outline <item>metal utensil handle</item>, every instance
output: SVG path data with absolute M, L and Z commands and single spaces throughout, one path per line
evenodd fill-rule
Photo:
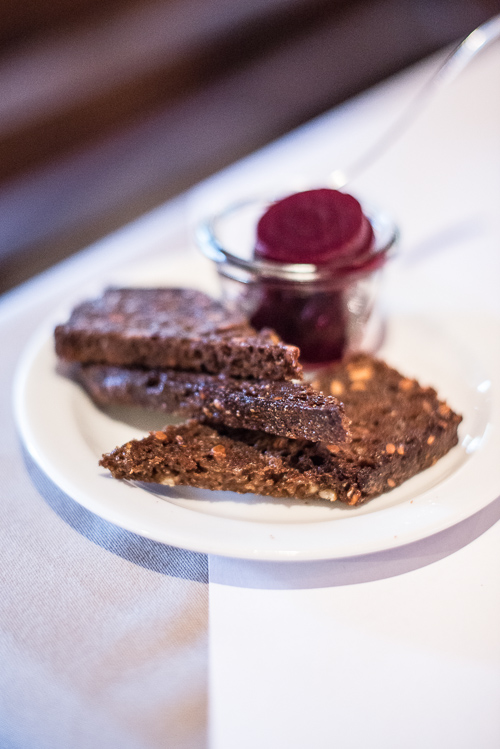
M 453 81 L 469 64 L 476 57 L 478 53 L 500 38 L 500 15 L 497 15 L 476 28 L 459 43 L 430 78 L 405 110 L 370 148 L 358 159 L 351 164 L 345 171 L 340 169 L 334 171 L 329 177 L 333 187 L 342 188 L 352 181 L 368 168 L 385 153 L 406 130 L 424 108 L 426 103 L 437 90 Z

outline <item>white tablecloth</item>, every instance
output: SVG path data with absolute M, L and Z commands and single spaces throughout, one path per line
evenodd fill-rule
M 203 747 L 209 734 L 212 749 L 333 747 L 440 747 L 495 749 L 500 745 L 500 602 L 500 498 L 456 526 L 402 548 L 335 561 L 294 563 L 245 561 L 212 556 L 208 563 L 205 555 L 177 550 L 117 528 L 89 513 L 51 483 L 25 453 L 16 433 L 11 406 L 12 377 L 18 357 L 41 318 L 87 283 L 117 278 L 121 268 L 193 246 L 189 231 L 198 216 L 239 196 L 298 187 L 325 178 L 326 168 L 344 167 L 389 124 L 437 64 L 432 59 L 304 127 L 169 204 L 0 299 L 2 465 L 0 571 L 2 581 L 0 659 L 0 746 L 10 747 L 108 747 Z M 486 346 L 476 330 L 498 330 L 500 263 L 500 50 L 493 49 L 436 100 L 406 136 L 352 188 L 359 196 L 390 211 L 403 230 L 400 255 L 387 274 L 384 302 L 385 315 L 413 314 L 458 323 L 471 351 L 499 384 L 498 339 Z
M 490 466 L 497 476 L 497 491 L 488 507 L 452 528 L 396 550 L 328 562 L 276 563 L 210 558 L 211 730 L 215 749 L 274 747 L 417 749 L 442 747 L 494 749 L 500 745 L 500 476 L 499 464 Z M 408 133 L 371 170 L 351 186 L 357 194 L 393 213 L 402 229 L 401 255 L 389 270 L 383 301 L 387 315 L 415 314 L 435 321 L 451 338 L 457 324 L 470 352 L 500 381 L 498 322 L 500 309 L 500 47 L 492 48 L 433 102 Z M 286 171 L 292 183 L 295 174 L 321 175 L 325 164 L 343 167 L 353 159 L 360 144 L 368 143 L 428 76 L 432 61 L 378 88 L 213 181 L 196 199 L 218 201 L 230 184 L 236 194 Z M 481 476 L 469 491 L 481 493 Z

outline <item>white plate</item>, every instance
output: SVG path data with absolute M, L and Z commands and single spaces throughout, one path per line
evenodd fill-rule
M 57 373 L 53 344 L 53 322 L 46 323 L 31 341 L 19 365 L 14 392 L 16 418 L 23 439 L 33 459 L 62 490 L 86 508 L 117 525 L 144 536 L 179 547 L 218 555 L 269 560 L 304 560 L 342 558 L 399 546 L 435 533 L 465 519 L 495 499 L 500 489 L 499 461 L 499 416 L 491 395 L 496 384 L 467 345 L 452 340 L 449 328 L 411 318 L 390 319 L 383 356 L 407 375 L 417 377 L 422 384 L 432 384 L 450 405 L 465 416 L 459 430 L 460 444 L 435 465 L 393 491 L 356 509 L 327 503 L 272 500 L 261 497 L 183 488 L 149 487 L 116 481 L 98 466 L 100 456 L 122 443 L 165 425 L 165 417 L 128 409 L 98 410 L 76 384 Z M 482 330 L 486 340 L 500 341 L 498 326 L 491 331 Z

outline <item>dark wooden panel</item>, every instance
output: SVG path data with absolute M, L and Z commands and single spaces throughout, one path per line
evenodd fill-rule
M 4 180 L 20 172 L 93 140 L 192 91 L 197 90 L 224 73 L 239 68 L 283 43 L 287 43 L 326 21 L 343 6 L 342 0 L 256 0 L 241 2 L 230 0 L 178 0 L 167 2 L 157 2 L 127 4 L 102 17 L 94 17 L 64 30 L 34 40 L 0 57 L 0 180 Z
M 44 125 L 30 131 L 40 141 L 50 141 L 54 151 L 0 183 L 0 291 L 4 291 L 246 154 L 425 55 L 462 36 L 491 14 L 491 3 L 472 3 L 467 0 L 414 3 L 409 0 L 362 0 L 337 6 L 335 13 L 302 25 L 293 20 L 282 37 L 270 22 L 259 36 L 247 35 L 247 20 L 220 19 L 219 33 L 232 24 L 241 35 L 210 49 L 220 55 L 209 75 L 193 69 L 184 82 L 180 68 L 174 81 L 166 81 L 167 99 L 155 103 L 156 89 L 163 84 L 153 73 L 149 89 L 144 68 L 138 65 L 144 87 L 137 92 L 140 107 L 131 112 L 123 103 L 129 81 L 116 75 L 113 88 L 124 95 L 115 102 L 109 90 L 90 86 L 90 96 L 80 96 L 81 131 L 73 145 Z M 102 113 L 103 126 L 92 131 L 92 106 L 86 111 L 83 103 L 91 101 L 108 110 Z M 193 52 L 193 37 L 201 42 L 203 28 L 208 35 L 204 43 L 213 38 L 202 23 L 186 47 Z M 11 141 L 11 157 L 20 159 L 22 146 Z M 61 106 L 47 108 L 56 123 L 55 112 L 66 111 L 64 99 Z M 0 117 L 0 138 L 10 132 Z M 18 137 L 23 128 L 12 127 L 10 137 Z M 495 11 L 500 12 L 500 0 L 495 0 Z M 177 56 L 171 55 L 171 71 Z

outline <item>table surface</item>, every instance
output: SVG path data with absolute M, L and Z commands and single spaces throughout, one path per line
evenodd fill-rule
M 44 476 L 19 442 L 12 414 L 11 392 L 16 364 L 27 341 L 47 313 L 79 296 L 83 287 L 118 281 L 124 270 L 156 259 L 193 257 L 192 229 L 198 218 L 242 195 L 298 189 L 309 183 L 324 183 L 330 169 L 346 166 L 393 121 L 440 62 L 438 56 L 392 79 L 237 164 L 0 299 L 0 335 L 3 359 L 0 412 L 3 435 L 0 458 L 4 467 L 1 534 L 0 745 L 8 747 L 204 747 L 223 749 L 262 746 L 293 747 L 496 747 L 500 745 L 500 602 L 500 497 L 491 496 L 486 508 L 447 530 L 401 548 L 340 560 L 295 563 L 250 561 L 210 556 L 188 552 L 153 542 L 103 521 L 75 503 Z M 351 187 L 359 197 L 390 212 L 403 230 L 399 256 L 387 272 L 382 310 L 386 316 L 414 315 L 437 321 L 458 320 L 469 351 L 481 358 L 495 386 L 500 382 L 498 340 L 485 341 L 484 330 L 498 330 L 500 319 L 500 214 L 500 96 L 500 48 L 493 48 L 434 100 L 400 141 Z

